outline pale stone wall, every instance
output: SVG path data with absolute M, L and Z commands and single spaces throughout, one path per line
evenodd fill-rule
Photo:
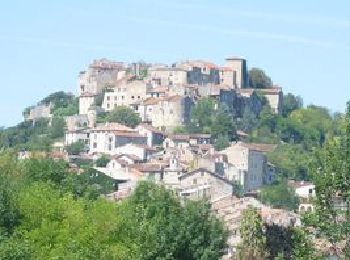
M 145 99 L 146 97 L 147 88 L 146 83 L 145 83 L 141 81 L 135 81 L 126 84 L 122 84 L 116 87 L 115 87 L 113 92 L 107 92 L 104 94 L 104 98 L 102 106 L 102 108 L 106 110 L 106 111 L 110 111 L 114 109 L 118 106 L 129 106 L 133 103 L 137 101 L 141 101 Z

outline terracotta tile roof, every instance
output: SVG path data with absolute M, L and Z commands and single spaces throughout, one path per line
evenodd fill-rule
M 139 127 L 142 127 L 146 129 L 155 133 L 162 134 L 164 135 L 165 133 L 162 131 L 151 125 L 147 124 L 140 124 Z
M 169 91 L 169 87 L 161 86 L 160 87 L 156 87 L 148 90 L 149 93 L 165 93 Z
M 159 172 L 163 170 L 163 168 L 161 164 L 153 163 L 142 163 L 140 164 L 133 164 L 129 165 L 129 167 L 136 170 L 140 172 Z
M 110 122 L 105 124 L 96 126 L 95 128 L 91 129 L 91 132 L 98 131 L 127 131 L 134 132 L 134 130 L 124 125 L 118 123 L 112 122 Z
M 245 147 L 251 150 L 263 152 L 270 152 L 274 150 L 277 146 L 276 144 L 272 144 L 254 143 L 245 143 L 241 142 L 240 144 L 244 147 Z
M 146 136 L 141 135 L 137 132 L 133 131 L 135 132 L 127 131 L 114 131 L 113 133 L 117 136 L 127 137 L 136 138 L 141 138 Z

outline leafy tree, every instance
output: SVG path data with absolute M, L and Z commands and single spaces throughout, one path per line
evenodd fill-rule
M 96 167 L 106 167 L 106 165 L 110 162 L 110 158 L 105 155 L 102 155 L 101 157 L 96 160 Z
M 228 135 L 219 135 L 214 144 L 215 149 L 218 151 L 224 150 L 226 148 L 230 145 L 230 141 L 228 137 L 226 136 Z
M 260 200 L 265 204 L 271 205 L 277 208 L 282 208 L 286 209 L 293 210 L 295 209 L 298 201 L 295 195 L 295 191 L 287 186 L 285 182 L 281 182 L 280 184 L 270 186 L 266 186 L 262 188 L 260 193 L 259 196 Z
M 55 139 L 59 138 L 63 138 L 64 136 L 65 130 L 65 126 L 66 124 L 64 118 L 60 117 L 54 117 L 52 120 L 51 126 L 49 129 L 49 134 L 50 138 Z
M 282 108 L 282 116 L 285 117 L 286 117 L 295 110 L 300 109 L 303 107 L 303 101 L 301 97 L 300 96 L 296 96 L 290 93 L 286 94 L 288 95 L 284 95 L 283 99 Z
M 79 98 L 77 97 L 73 99 L 72 100 L 72 101 L 68 103 L 66 107 L 59 107 L 55 109 L 54 109 L 53 113 L 54 117 L 64 117 L 71 116 L 75 115 L 79 113 Z
M 141 183 L 136 189 L 130 199 L 121 205 L 122 212 L 125 212 L 123 223 L 125 223 L 124 228 L 119 233 L 121 237 L 125 237 L 125 244 L 131 245 L 130 250 L 133 254 L 133 259 L 219 259 L 224 254 L 223 250 L 226 246 L 226 239 L 227 235 L 221 222 L 215 218 L 208 204 L 203 202 L 188 202 L 183 206 L 172 194 L 163 187 L 158 187 L 150 183 Z
M 210 133 L 211 127 L 213 123 L 213 115 L 214 115 L 217 104 L 214 99 L 210 98 L 203 98 L 197 102 L 196 106 L 192 109 L 191 114 L 191 120 L 194 125 L 198 128 L 199 132 L 201 132 Z
M 268 161 L 272 163 L 276 168 L 277 173 L 282 177 L 297 180 L 309 180 L 310 178 L 308 168 L 308 163 L 311 158 L 311 154 L 303 149 L 302 145 L 284 143 L 286 144 L 279 144 L 276 149 L 275 149 L 267 155 Z
M 317 258 L 315 250 L 311 241 L 310 242 L 309 234 L 302 228 L 300 228 L 296 227 L 292 229 L 292 247 L 293 245 L 292 252 L 292 256 L 291 254 L 292 259 L 298 260 L 309 259 L 323 259 L 321 258 Z
M 270 77 L 266 75 L 264 71 L 258 68 L 251 68 L 253 69 L 249 70 L 249 85 L 251 88 L 260 89 L 268 88 L 272 87 L 272 81 Z
M 346 115 L 346 130 L 344 135 L 338 138 L 334 138 L 326 142 L 325 146 L 321 149 L 315 152 L 315 156 L 310 167 L 316 191 L 316 213 L 319 220 L 318 227 L 323 235 L 334 245 L 340 241 L 346 240 L 346 256 L 350 258 L 350 253 L 348 249 L 350 246 L 350 103 L 348 101 Z
M 241 220 L 240 224 L 240 228 L 241 242 L 238 247 L 238 255 L 239 259 L 245 259 L 249 260 L 260 259 L 265 259 L 268 254 L 266 250 L 266 238 L 263 231 L 263 226 L 262 219 L 255 208 L 249 208 L 243 211 Z
M 78 155 L 85 150 L 85 146 L 86 146 L 84 142 L 80 141 L 76 141 L 78 142 L 75 142 L 70 145 L 66 148 L 67 152 L 72 155 Z
M 140 124 L 141 120 L 137 113 L 136 113 L 131 109 L 125 106 L 118 106 L 106 116 L 106 121 L 109 122 L 117 122 L 133 128 Z

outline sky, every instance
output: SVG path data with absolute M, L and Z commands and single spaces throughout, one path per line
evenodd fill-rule
M 77 93 L 77 78 L 79 71 L 84 70 L 93 59 L 102 58 L 128 62 L 143 60 L 149 62 L 172 63 L 176 61 L 190 59 L 207 59 L 219 64 L 224 64 L 224 59 L 229 56 L 241 56 L 247 59 L 248 67 L 258 67 L 264 69 L 274 82 L 282 87 L 284 92 L 302 96 L 305 104 L 314 104 L 328 107 L 333 112 L 344 111 L 346 102 L 350 97 L 350 86 L 348 76 L 350 72 L 350 1 L 296 0 L 292 1 L 268 0 L 261 1 L 245 0 L 236 1 L 228 0 L 114 0 L 61 0 L 57 1 L 31 0 L 13 0 L 0 2 L 0 126 L 10 126 L 22 121 L 22 112 L 25 107 L 35 104 L 50 93 L 62 90 Z

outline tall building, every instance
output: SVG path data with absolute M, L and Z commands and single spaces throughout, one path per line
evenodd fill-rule
M 234 72 L 235 71 L 236 84 L 236 88 L 244 88 L 248 87 L 248 74 L 246 61 L 244 58 L 238 57 L 230 57 L 225 59 L 226 61 L 225 67 L 231 68 Z

